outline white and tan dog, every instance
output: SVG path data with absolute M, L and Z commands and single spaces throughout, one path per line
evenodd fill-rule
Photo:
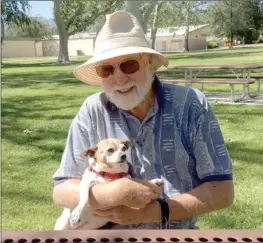
M 95 182 L 105 182 L 114 180 L 119 178 L 126 177 L 130 178 L 129 172 L 129 166 L 127 162 L 126 150 L 130 147 L 130 141 L 122 141 L 118 139 L 106 139 L 99 142 L 96 147 L 92 147 L 87 149 L 81 153 L 81 157 L 89 157 L 89 167 L 85 171 L 79 186 L 80 199 L 76 208 L 74 209 L 65 208 L 61 216 L 57 219 L 54 230 L 62 230 L 85 229 L 97 229 L 105 225 L 108 222 L 100 218 L 95 216 L 88 210 L 87 205 L 89 199 L 88 194 L 90 186 Z M 155 179 L 151 181 L 159 186 L 161 186 L 164 182 L 160 179 Z

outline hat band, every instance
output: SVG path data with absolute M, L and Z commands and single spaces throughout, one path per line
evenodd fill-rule
M 116 38 L 116 36 L 113 40 L 111 39 L 103 41 L 100 41 L 100 43 L 96 43 L 94 51 L 94 55 L 96 55 L 105 52 L 120 48 L 127 47 L 144 47 L 149 48 L 149 46 L 146 39 L 143 39 L 139 37 L 122 37 Z

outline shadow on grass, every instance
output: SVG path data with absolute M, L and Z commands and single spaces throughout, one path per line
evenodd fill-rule
M 257 149 L 252 147 L 250 143 L 246 141 L 246 142 L 233 141 L 231 142 L 227 142 L 227 148 L 230 154 L 230 156 L 233 161 L 237 160 L 242 162 L 243 163 L 253 164 L 262 165 L 262 160 L 259 158 L 261 158 L 263 153 L 263 149 Z
M 241 118 L 243 122 L 247 122 L 255 121 L 259 118 L 263 116 L 263 110 L 258 107 L 252 106 L 250 107 L 245 105 L 235 106 L 219 104 L 212 104 L 213 110 L 217 117 L 221 119 L 234 124 L 243 124 L 239 122 Z M 260 132 L 260 128 L 254 127 L 249 127 L 249 129 L 255 129 L 255 132 Z
M 47 95 L 49 96 L 33 97 L 25 97 L 21 98 L 19 97 L 6 99 L 2 105 L 2 138 L 15 145 L 27 145 L 41 149 L 43 151 L 52 151 L 56 154 L 56 158 L 49 158 L 52 159 L 57 159 L 63 151 L 64 143 L 59 146 L 54 146 L 53 144 L 45 143 L 41 143 L 42 140 L 59 141 L 65 141 L 67 136 L 69 126 L 72 120 L 73 119 L 85 98 L 77 98 L 73 96 L 59 95 Z M 30 121 L 29 125 L 23 121 Z M 29 133 L 23 132 L 27 130 L 31 131 Z M 90 95 L 93 93 L 89 93 L 86 95 Z M 18 102 L 22 100 L 22 104 Z M 39 104 L 41 100 L 42 106 Z M 51 104 L 59 104 L 56 106 Z
M 191 59 L 189 58 L 198 59 L 213 59 L 228 58 L 232 58 L 239 57 L 242 55 L 243 57 L 247 55 L 256 54 L 258 50 L 260 52 L 262 52 L 263 50 L 262 46 L 261 48 L 256 48 L 252 50 L 243 49 L 223 50 L 211 51 L 191 52 L 186 52 L 188 53 L 183 52 L 172 54 L 166 54 L 169 60 L 178 59 Z
M 76 108 L 76 111 L 80 107 L 81 101 L 74 96 L 68 95 L 62 94 L 64 95 L 55 95 L 42 96 L 24 97 L 18 97 L 20 96 L 9 98 L 5 98 L 2 107 L 2 117 L 6 119 L 12 119 L 16 117 L 21 118 L 41 119 L 44 116 L 50 119 L 56 119 L 48 116 L 48 112 L 52 111 L 52 113 L 55 111 L 60 111 L 65 108 L 65 110 L 70 109 Z M 68 115 L 61 115 L 62 118 L 69 118 Z M 87 92 L 87 96 L 93 94 L 93 92 Z M 61 116 L 56 114 L 55 116 Z M 84 102 L 84 96 L 83 99 Z
M 25 61 L 21 61 L 21 63 L 17 62 L 12 62 L 4 61 L 3 64 L 3 68 L 24 68 L 30 67 L 28 68 L 36 67 L 40 68 L 41 67 L 59 67 L 70 66 L 79 65 L 83 63 L 89 59 L 91 57 L 87 57 L 84 61 L 84 59 L 77 60 L 73 60 L 68 63 L 62 64 L 57 63 L 55 58 L 54 61 L 41 61 L 36 60 L 35 62 L 30 63 Z
M 87 85 L 82 82 L 76 79 L 73 74 L 72 71 L 65 72 L 54 72 L 51 71 L 49 72 L 24 73 L 12 74 L 13 73 L 7 74 L 2 74 L 2 87 L 5 88 L 19 88 L 23 87 L 30 88 L 28 87 L 33 88 L 39 84 L 46 84 L 50 83 L 58 85 L 67 85 L 72 84 L 80 86 L 81 85 Z
M 51 204 L 52 202 L 52 197 L 51 193 L 49 194 L 50 193 L 45 194 L 34 192 L 31 190 L 26 189 L 22 191 L 20 190 L 22 189 L 14 188 L 7 187 L 9 188 L 4 188 L 3 192 L 2 190 L 3 196 L 3 197 L 7 197 L 10 200 L 16 200 L 17 196 L 19 195 L 23 195 L 23 200 L 27 202 L 29 201 L 33 204 L 41 202 L 41 204 L 43 203 L 47 203 Z M 8 214 L 11 214 L 11 212 L 8 212 Z M 24 178 L 20 178 L 23 180 L 24 180 Z M 51 181 L 49 177 L 49 182 Z M 50 186 L 51 188 L 51 184 L 50 182 Z M 23 207 L 22 204 L 21 207 Z M 21 196 L 20 199 L 21 201 Z
M 251 208 L 251 205 L 248 204 L 240 201 L 238 202 L 234 202 L 233 206 L 229 208 L 219 211 L 205 215 L 204 219 L 200 219 L 200 223 L 201 225 L 204 220 L 206 225 L 209 225 L 209 229 L 255 229 L 259 227 L 260 227 L 260 223 L 262 220 L 262 212 L 261 215 L 258 211 L 259 208 Z M 251 212 L 249 213 L 249 215 L 247 211 Z M 247 216 L 250 215 L 250 217 Z
M 157 76 L 162 80 L 162 78 L 168 77 L 177 78 L 184 78 L 184 70 L 182 69 L 171 70 L 165 69 L 167 70 L 161 70 L 156 72 Z M 198 74 L 202 75 L 235 75 L 230 71 L 232 70 L 218 70 L 214 69 L 216 70 L 201 70 L 203 71 Z M 263 74 L 263 71 L 261 70 L 251 70 L 250 73 L 250 75 Z M 239 75 L 242 75 L 242 72 L 237 70 L 234 72 Z M 193 76 L 197 74 L 199 72 L 197 71 L 193 71 Z M 172 65 L 175 66 L 177 65 Z M 196 65 L 198 65 L 197 63 Z

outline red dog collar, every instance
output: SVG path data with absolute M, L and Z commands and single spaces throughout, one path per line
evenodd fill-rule
M 88 170 L 98 175 L 108 179 L 110 180 L 114 180 L 122 178 L 128 176 L 129 174 L 128 172 L 114 173 L 105 172 L 103 171 L 99 172 L 95 171 L 92 167 L 87 168 L 90 169 Z

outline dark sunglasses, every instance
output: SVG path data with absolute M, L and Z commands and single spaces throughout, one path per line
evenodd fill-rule
M 141 60 L 142 54 L 139 59 L 134 59 L 126 60 L 122 62 L 115 66 L 109 64 L 105 64 L 97 65 L 96 68 L 97 75 L 102 78 L 107 78 L 110 76 L 114 75 L 114 74 L 116 71 L 116 66 L 119 66 L 119 68 L 123 73 L 128 74 L 132 74 L 138 71 L 140 67 L 139 62 L 140 58 Z

